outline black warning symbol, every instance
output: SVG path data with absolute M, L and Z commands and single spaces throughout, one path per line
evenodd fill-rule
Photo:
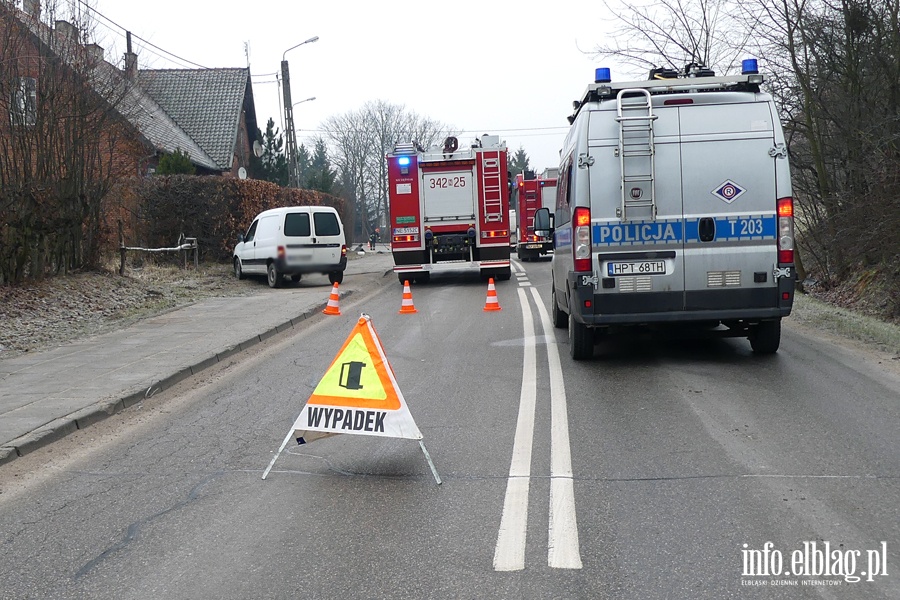
M 342 363 L 339 385 L 349 390 L 360 390 L 364 387 L 360 384 L 361 376 L 361 372 L 366 363 L 358 361 L 350 361 L 352 362 Z

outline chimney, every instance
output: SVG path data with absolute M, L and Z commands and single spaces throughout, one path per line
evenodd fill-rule
M 127 50 L 124 56 L 125 68 L 125 77 L 129 80 L 136 80 L 137 76 L 137 54 L 132 51 L 131 35 L 131 31 L 126 31 L 126 38 Z
M 23 0 L 23 7 L 22 9 L 25 14 L 35 19 L 39 21 L 41 9 L 40 4 L 40 0 Z
M 98 64 L 104 60 L 104 48 L 96 43 L 92 43 L 85 46 L 86 51 L 88 56 L 93 63 L 94 64 Z
M 78 31 L 76 26 L 69 22 L 64 20 L 56 20 L 55 25 L 55 30 L 57 38 L 61 43 L 68 44 L 78 44 Z

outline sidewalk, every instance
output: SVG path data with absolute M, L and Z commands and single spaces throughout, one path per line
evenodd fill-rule
M 125 329 L 81 340 L 52 349 L 0 361 L 0 464 L 5 463 L 116 413 L 276 334 L 293 327 L 309 317 L 323 312 L 333 287 L 323 275 L 309 275 L 298 287 L 289 286 L 273 291 L 260 279 L 260 293 L 252 296 L 209 299 L 141 321 Z M 363 293 L 397 280 L 392 273 L 393 261 L 390 252 L 378 252 L 351 259 L 339 288 L 341 299 L 355 293 Z

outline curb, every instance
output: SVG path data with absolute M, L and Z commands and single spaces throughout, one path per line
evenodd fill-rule
M 102 421 L 167 389 L 184 380 L 282 333 L 295 327 L 312 316 L 322 312 L 328 303 L 322 302 L 299 315 L 199 362 L 194 365 L 186 367 L 172 375 L 152 384 L 144 391 L 133 392 L 120 398 L 105 399 L 63 417 L 58 418 L 0 447 L 0 467 L 34 451 L 66 437 L 70 434 Z M 341 298 L 347 298 L 353 294 L 353 289 L 342 292 Z

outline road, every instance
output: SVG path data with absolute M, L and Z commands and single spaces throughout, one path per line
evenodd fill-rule
M 0 519 L 4 558 L 0 563 L 0 598 L 634 598 L 900 598 L 900 435 L 900 378 L 860 355 L 788 326 L 777 356 L 754 357 L 746 340 L 664 340 L 640 337 L 612 338 L 598 346 L 593 360 L 575 363 L 568 358 L 565 330 L 552 330 L 547 312 L 549 262 L 519 264 L 512 280 L 496 285 L 501 311 L 484 312 L 486 287 L 476 278 L 449 276 L 412 288 L 416 314 L 398 314 L 402 289 L 393 285 L 341 305 L 341 317 L 320 316 L 298 333 L 275 339 L 158 397 L 0 469 Z M 437 485 L 417 441 L 345 434 L 286 449 L 265 481 L 260 476 L 362 312 L 369 314 L 442 483 Z M 822 557 L 839 576 L 821 576 Z

